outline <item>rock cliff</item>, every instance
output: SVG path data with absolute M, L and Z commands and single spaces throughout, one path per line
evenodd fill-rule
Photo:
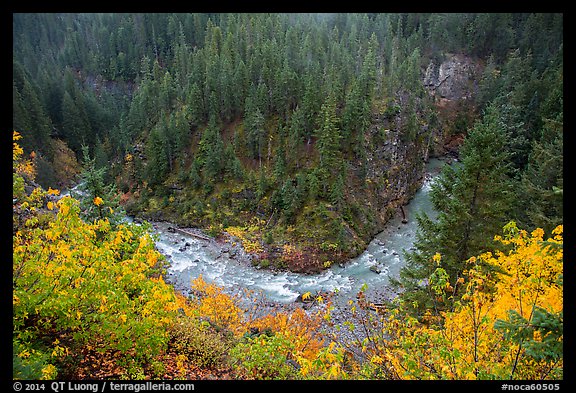
M 452 101 L 473 99 L 478 90 L 478 83 L 481 72 L 481 68 L 479 63 L 468 57 L 460 54 L 448 54 L 442 62 L 431 61 L 426 70 L 424 78 L 424 84 L 428 91 L 436 97 Z
M 479 87 L 479 83 L 483 70 L 483 64 L 477 60 L 461 54 L 446 54 L 442 61 L 430 61 L 425 72 L 423 82 L 426 89 L 433 99 L 439 124 L 439 131 L 434 139 L 431 155 L 440 156 L 450 155 L 458 158 L 458 152 L 467 131 L 477 117 L 477 110 L 475 100 Z

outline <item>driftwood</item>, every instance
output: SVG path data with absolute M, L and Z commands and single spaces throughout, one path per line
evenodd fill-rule
M 406 216 L 403 206 L 400 206 L 401 212 L 402 212 L 403 220 L 402 218 L 402 223 L 406 224 L 408 221 L 406 217 Z
M 386 305 L 382 303 L 372 303 L 368 305 L 368 307 L 369 309 L 378 313 L 384 313 L 386 310 Z
M 174 228 L 174 230 L 186 235 L 209 241 L 212 240 L 211 238 L 201 235 L 190 232 L 183 229 L 178 228 Z

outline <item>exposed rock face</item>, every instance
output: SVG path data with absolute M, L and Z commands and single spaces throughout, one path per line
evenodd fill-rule
M 431 154 L 433 156 L 442 156 L 449 155 L 457 159 L 460 147 L 468 130 L 477 116 L 475 98 L 478 92 L 478 83 L 484 70 L 482 64 L 476 60 L 461 54 L 446 54 L 443 61 L 439 63 L 431 61 L 426 70 L 423 82 L 429 93 L 434 99 L 440 125 L 440 129 L 435 138 Z
M 355 176 L 355 184 L 348 184 L 349 201 L 359 207 L 354 210 L 355 215 L 354 219 L 359 223 L 354 229 L 355 234 L 365 242 L 369 242 L 375 234 L 381 231 L 388 220 L 395 214 L 401 214 L 401 206 L 409 202 L 423 181 L 425 159 L 427 160 L 427 146 L 431 130 L 425 125 L 419 130 L 414 140 L 407 142 L 402 141 L 402 128 L 405 121 L 405 114 L 400 113 L 391 116 L 375 113 L 372 118 L 371 124 L 367 134 L 367 143 L 371 147 L 365 150 L 366 162 L 364 169 L 360 165 L 354 166 Z M 362 168 L 366 175 L 361 175 Z
M 473 118 L 475 105 L 474 99 L 478 89 L 478 82 L 482 72 L 481 64 L 463 55 L 448 54 L 440 64 L 431 62 L 425 73 L 423 82 L 429 93 L 435 97 L 436 108 L 441 123 L 437 129 L 429 129 L 425 116 L 418 115 L 421 126 L 415 137 L 405 142 L 402 135 L 409 113 L 401 111 L 394 114 L 374 113 L 367 136 L 365 175 L 361 176 L 361 167 L 355 165 L 356 179 L 364 179 L 363 183 L 349 184 L 349 194 L 353 202 L 362 207 L 355 217 L 361 224 L 354 229 L 355 235 L 367 242 L 383 228 L 392 215 L 401 213 L 401 206 L 409 201 L 421 184 L 424 173 L 424 163 L 430 156 L 449 155 L 457 157 L 466 129 L 460 129 L 458 117 Z M 396 98 L 396 104 L 401 108 L 406 107 L 402 96 Z
M 481 72 L 479 64 L 470 58 L 460 54 L 448 54 L 445 59 L 440 65 L 431 61 L 425 73 L 424 84 L 430 92 L 440 98 L 451 100 L 466 100 L 474 97 L 478 89 L 478 82 Z

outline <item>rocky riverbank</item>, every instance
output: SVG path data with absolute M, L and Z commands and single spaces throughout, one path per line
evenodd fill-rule
M 249 299 L 241 306 L 251 310 L 255 308 L 260 316 L 281 311 L 288 312 L 301 308 L 310 313 L 322 310 L 326 303 L 300 301 L 303 293 L 310 292 L 313 299 L 319 294 L 326 300 L 331 299 L 331 320 L 324 322 L 323 328 L 328 336 L 342 342 L 360 342 L 367 336 L 360 320 L 354 320 L 362 311 L 360 307 L 356 306 L 356 315 L 350 310 L 357 301 L 357 295 L 362 289 L 367 303 L 384 304 L 398 296 L 391 287 L 388 278 L 397 276 L 404 263 L 403 250 L 411 250 L 417 229 L 416 215 L 420 211 L 432 214 L 432 205 L 428 195 L 433 180 L 447 161 L 439 160 L 428 162 L 423 180 L 424 185 L 404 207 L 404 213 L 399 208 L 384 229 L 370 243 L 361 255 L 342 264 L 336 264 L 316 274 L 298 273 L 271 267 L 265 268 L 261 266 L 259 258 L 247 252 L 238 239 L 225 233 L 215 238 L 196 228 L 182 227 L 162 221 L 152 222 L 152 227 L 158 234 L 157 247 L 167 258 L 170 264 L 166 280 L 186 296 L 190 295 L 191 280 L 201 275 L 205 280 L 215 283 L 231 294 L 237 294 L 249 289 L 255 296 L 239 298 Z M 351 324 L 358 325 L 358 329 L 352 329 Z
M 352 312 L 352 308 L 358 299 L 354 299 L 353 305 L 349 304 L 350 299 L 340 296 L 335 292 L 319 292 L 311 293 L 310 300 L 303 300 L 299 295 L 294 301 L 284 302 L 271 300 L 262 293 L 253 292 L 251 297 L 243 300 L 242 307 L 259 316 L 281 312 L 291 313 L 299 307 L 311 315 L 320 312 L 328 312 L 328 304 L 330 304 L 330 318 L 322 322 L 321 330 L 325 336 L 327 344 L 331 339 L 352 348 L 366 338 L 366 332 L 361 326 L 360 316 L 367 311 L 356 306 L 356 312 Z M 252 265 L 253 256 L 245 251 L 239 243 L 232 236 L 226 235 L 216 239 L 195 228 L 182 228 L 163 222 L 152 222 L 152 228 L 156 231 L 163 230 L 174 235 L 171 244 L 181 253 L 198 246 L 217 258 L 227 258 L 244 267 L 258 269 Z M 367 287 L 364 293 L 366 302 L 380 305 L 392 300 L 397 295 L 389 286 Z M 166 282 L 170 283 L 179 292 L 186 296 L 192 296 L 190 283 L 178 280 L 178 272 L 169 268 L 167 273 Z M 231 295 L 237 295 L 242 288 L 224 288 Z M 172 256 L 167 254 L 168 262 L 172 263 Z M 323 297 L 322 303 L 317 300 L 318 294 Z M 198 240 L 194 245 L 191 238 Z M 200 263 L 199 259 L 194 262 Z M 356 324 L 356 328 L 351 327 Z

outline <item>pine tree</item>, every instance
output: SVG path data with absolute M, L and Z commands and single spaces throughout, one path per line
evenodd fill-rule
M 259 201 L 263 198 L 263 197 L 268 191 L 269 184 L 264 170 L 263 167 L 260 167 L 258 180 L 257 184 L 256 195 Z
M 240 180 L 241 181 L 244 177 L 244 171 L 241 163 L 235 152 L 232 144 L 228 144 L 225 148 L 225 153 L 224 151 L 225 156 L 226 170 L 227 175 L 232 179 Z
M 274 165 L 273 173 L 277 183 L 281 184 L 285 177 L 287 172 L 287 168 L 286 161 L 285 152 L 282 142 L 276 151 Z
M 292 222 L 296 211 L 298 207 L 298 203 L 296 195 L 296 190 L 292 182 L 292 179 L 288 178 L 284 182 L 280 191 L 280 205 L 282 213 L 288 222 Z
M 366 91 L 358 80 L 355 80 L 352 84 L 351 88 L 347 95 L 342 115 L 342 134 L 345 141 L 349 143 L 345 145 L 355 144 L 360 140 L 370 123 L 370 117 L 371 113 L 369 97 Z
M 189 178 L 193 188 L 195 189 L 199 189 L 200 188 L 202 184 L 202 180 L 200 176 L 200 167 L 201 165 L 197 159 L 193 159 L 190 169 Z

